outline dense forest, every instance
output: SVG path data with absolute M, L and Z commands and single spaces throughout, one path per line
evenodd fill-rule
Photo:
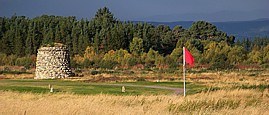
M 82 19 L 78 20 L 74 17 L 52 16 L 44 15 L 30 19 L 24 16 L 0 17 L 0 65 L 15 65 L 28 67 L 34 67 L 37 49 L 43 45 L 48 44 L 52 46 L 54 42 L 66 44 L 70 50 L 73 67 L 86 68 L 127 68 L 142 65 L 145 67 L 168 68 L 175 68 L 182 64 L 182 47 L 184 46 L 191 51 L 195 58 L 196 67 L 218 68 L 222 69 L 233 68 L 249 65 L 257 67 L 269 67 L 269 38 L 256 38 L 253 40 L 245 39 L 235 42 L 235 37 L 218 30 L 215 25 L 204 21 L 200 21 L 194 22 L 190 28 L 186 29 L 179 25 L 172 28 L 165 25 L 154 26 L 148 23 L 123 22 L 115 18 L 108 8 L 105 7 L 97 10 L 94 18 L 90 20 L 86 19 Z

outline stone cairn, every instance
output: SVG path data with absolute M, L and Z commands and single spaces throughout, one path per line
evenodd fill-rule
M 67 47 L 61 44 L 60 45 L 58 44 L 57 46 L 49 47 L 42 47 L 39 49 L 38 50 L 36 62 L 36 73 L 35 71 L 36 76 L 35 79 L 48 79 L 63 78 L 70 77 L 72 74 L 72 72 L 70 68 L 70 57 L 69 52 Z

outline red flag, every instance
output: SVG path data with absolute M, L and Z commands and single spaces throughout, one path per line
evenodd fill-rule
M 185 48 L 184 47 L 185 51 L 185 62 L 190 65 L 193 66 L 194 64 L 194 59 L 191 53 Z

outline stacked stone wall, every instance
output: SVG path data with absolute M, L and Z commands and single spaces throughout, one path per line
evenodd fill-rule
M 38 50 L 36 64 L 36 75 L 35 79 L 47 79 L 64 78 L 69 77 L 72 73 L 70 67 L 70 57 L 69 53 L 68 48 L 64 46 L 59 46 L 61 47 L 42 47 L 39 49 Z

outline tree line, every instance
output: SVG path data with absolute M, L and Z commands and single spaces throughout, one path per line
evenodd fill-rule
M 86 19 L 77 20 L 75 16 L 64 17 L 62 16 L 44 15 L 30 19 L 24 16 L 0 17 L 0 65 L 19 65 L 34 66 L 37 49 L 43 45 L 56 43 L 62 43 L 68 46 L 72 60 L 73 67 L 102 67 L 106 68 L 121 67 L 128 67 L 140 64 L 149 67 L 169 68 L 176 67 L 182 63 L 182 47 L 185 46 L 192 52 L 196 60 L 197 65 L 209 65 L 209 67 L 228 68 L 244 64 L 268 65 L 269 59 L 269 42 L 268 38 L 256 38 L 255 40 L 243 39 L 245 40 L 235 42 L 235 37 L 219 30 L 213 24 L 203 21 L 198 21 L 193 23 L 190 28 L 186 29 L 179 25 L 172 28 L 168 26 L 164 25 L 153 26 L 152 24 L 138 22 L 138 23 L 122 21 L 115 18 L 108 8 L 105 7 L 97 10 L 94 18 L 90 20 Z

